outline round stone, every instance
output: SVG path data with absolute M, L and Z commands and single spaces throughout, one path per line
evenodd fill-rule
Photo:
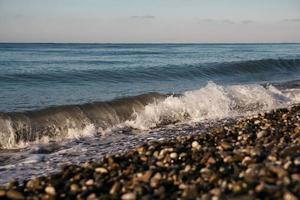
M 177 159 L 178 156 L 177 153 L 174 152 L 170 154 L 170 158 L 175 159 Z
M 45 192 L 50 195 L 54 196 L 56 193 L 55 188 L 51 186 L 47 186 L 45 189 Z
M 122 195 L 121 199 L 124 200 L 135 200 L 136 198 L 136 197 L 135 193 L 124 193 L 126 194 Z
M 25 199 L 24 195 L 21 193 L 17 191 L 13 190 L 9 190 L 6 194 L 6 196 L 10 199 L 17 200 L 21 200 Z

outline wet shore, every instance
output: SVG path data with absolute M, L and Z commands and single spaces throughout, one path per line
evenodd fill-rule
M 0 189 L 0 198 L 15 199 L 115 199 L 127 200 L 132 199 L 223 199 L 276 199 L 295 200 L 300 198 L 300 104 L 291 107 L 281 109 L 239 120 L 232 124 L 214 128 L 197 134 L 181 136 L 166 141 L 153 141 L 125 153 L 107 156 L 95 162 L 88 162 L 82 165 L 69 165 L 56 174 L 25 181 L 21 184 L 13 181 Z

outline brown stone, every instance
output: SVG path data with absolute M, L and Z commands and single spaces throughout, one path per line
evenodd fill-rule
M 54 187 L 50 186 L 48 186 L 45 188 L 45 192 L 50 195 L 55 196 L 56 195 L 56 191 Z
M 4 197 L 6 194 L 5 190 L 1 190 L 0 188 L 0 197 Z
M 136 198 L 136 194 L 131 192 L 132 193 L 127 193 L 122 195 L 121 199 L 124 200 L 135 200 Z
M 8 192 L 7 190 L 6 196 L 10 199 L 17 200 L 21 200 L 25 199 L 24 195 L 21 193 L 17 191 L 13 190 L 9 190 Z
M 221 149 L 228 150 L 232 149 L 232 145 L 228 142 L 223 142 L 219 145 L 223 148 Z
M 152 171 L 148 170 L 150 171 L 146 171 L 143 175 L 142 173 L 142 176 L 138 177 L 138 181 L 139 180 L 143 182 L 148 183 L 152 175 Z
M 285 192 L 284 195 L 283 199 L 286 200 L 299 200 L 299 198 L 298 198 L 293 194 L 289 192 Z
M 121 190 L 121 184 L 119 182 L 115 182 L 111 188 L 109 192 L 112 196 L 113 195 L 117 193 Z
M 40 183 L 39 179 L 35 179 L 28 181 L 26 185 L 27 188 L 31 189 L 35 189 L 39 188 L 40 184 Z

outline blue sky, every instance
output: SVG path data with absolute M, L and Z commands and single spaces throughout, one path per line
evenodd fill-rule
M 174 0 L 0 0 L 0 41 L 5 42 L 300 42 L 300 0 Z

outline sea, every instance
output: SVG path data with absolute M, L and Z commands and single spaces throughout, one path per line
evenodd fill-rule
M 82 44 L 0 43 L 0 184 L 15 180 L 21 182 L 26 179 L 54 173 L 64 165 L 77 164 L 99 159 L 108 154 L 121 153 L 147 142 L 165 140 L 179 136 L 198 133 L 234 119 L 300 103 L 300 44 Z

